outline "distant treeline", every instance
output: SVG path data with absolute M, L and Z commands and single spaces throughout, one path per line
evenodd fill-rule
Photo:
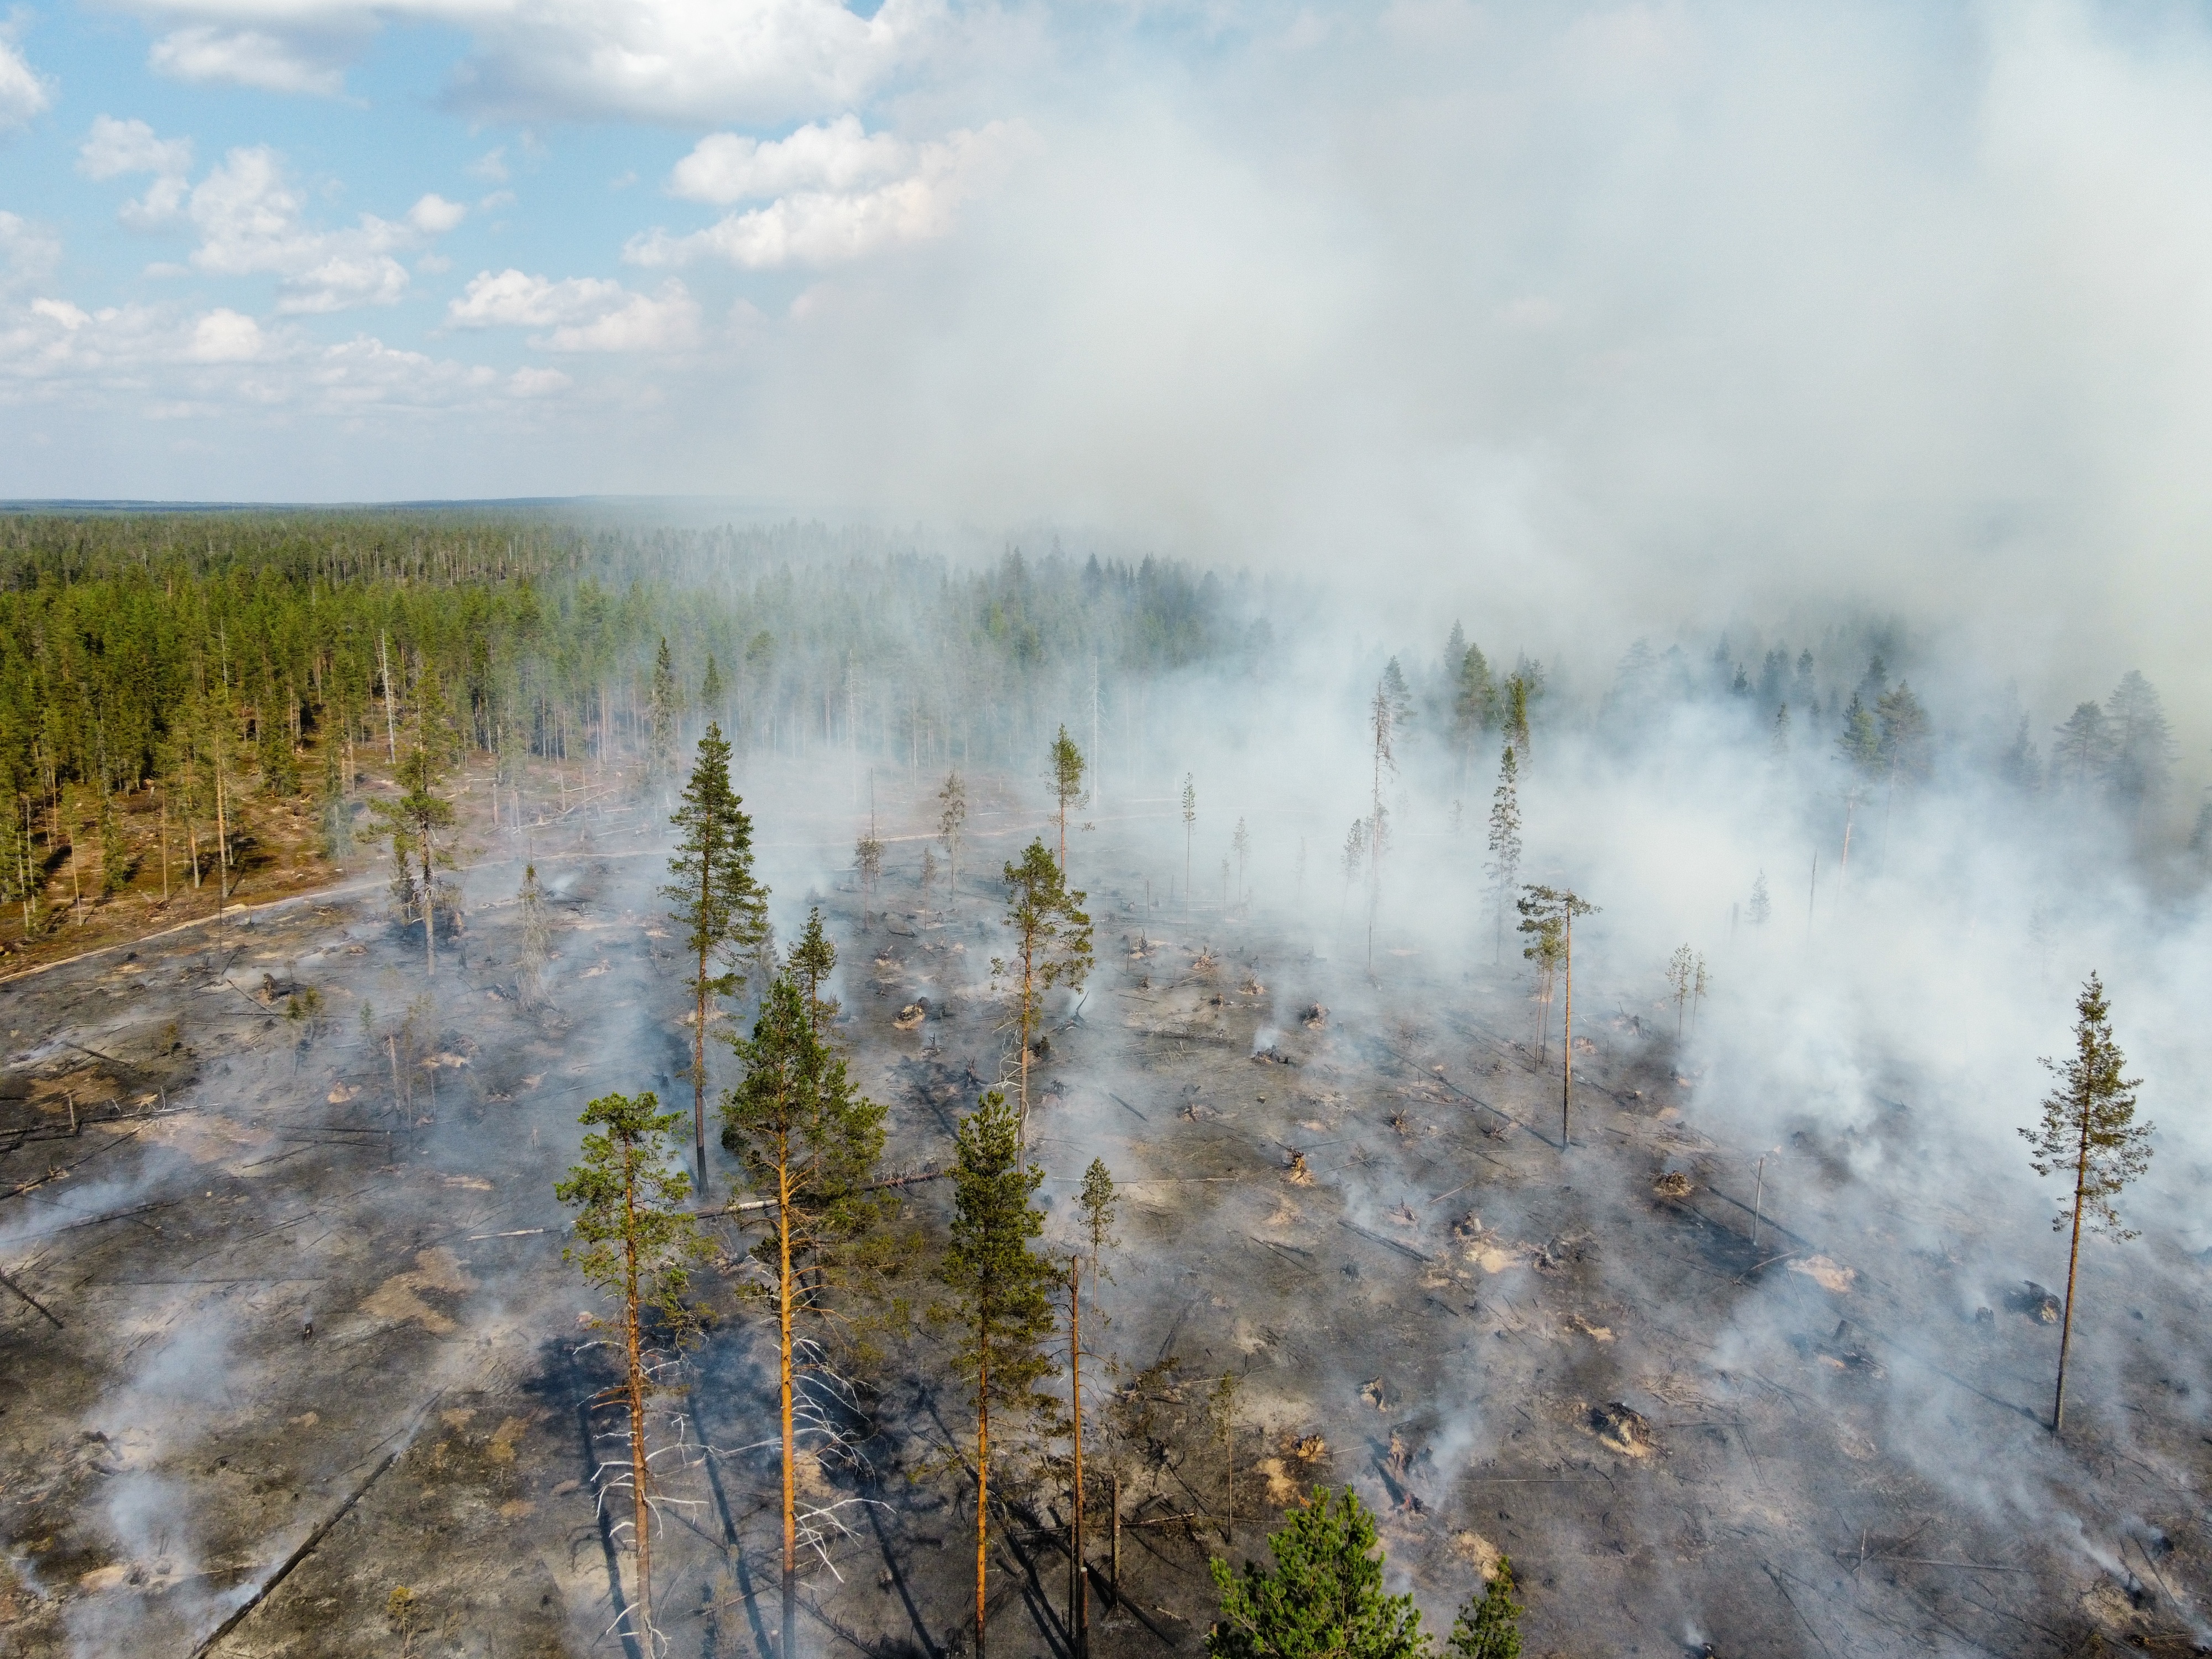
M 508 766 L 530 757 L 603 768 L 649 757 L 656 720 L 694 730 L 718 720 L 736 746 L 803 754 L 826 746 L 927 766 L 1003 763 L 1036 752 L 1056 720 L 1099 697 L 1127 716 L 1127 687 L 1180 668 L 1262 662 L 1271 643 L 1238 585 L 1166 560 L 1121 562 L 1009 552 L 980 569 L 816 526 L 701 532 L 636 527 L 566 514 L 352 512 L 15 516 L 0 520 L 0 784 L 9 793 L 9 896 L 38 888 L 85 823 L 109 822 L 112 798 L 160 782 L 174 793 L 182 823 L 222 821 L 247 801 L 349 791 L 360 762 L 386 749 L 424 676 L 434 676 L 466 745 Z M 103 869 L 100 887 L 115 891 L 130 873 Z

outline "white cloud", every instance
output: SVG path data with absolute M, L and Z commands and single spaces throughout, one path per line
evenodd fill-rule
M 451 325 L 467 328 L 514 326 L 548 331 L 531 340 L 532 344 L 558 352 L 665 350 L 692 343 L 698 334 L 699 309 L 682 283 L 671 279 L 655 296 L 635 293 L 613 280 L 592 278 L 550 279 L 511 269 L 498 273 L 483 272 L 471 281 L 463 295 L 449 302 L 447 319 Z
M 0 37 L 0 131 L 22 127 L 51 106 L 52 94 L 48 83 L 34 71 L 12 42 Z
M 772 198 L 796 190 L 846 191 L 876 183 L 907 170 L 910 165 L 908 148 L 890 134 L 866 135 L 858 117 L 848 114 L 830 124 L 802 126 L 784 139 L 763 142 L 727 132 L 704 137 L 671 172 L 670 192 L 688 199 L 727 206 L 741 200 Z
M 428 234 L 441 234 L 457 227 L 465 216 L 468 210 L 465 205 L 447 200 L 434 193 L 428 193 L 421 198 L 408 212 L 408 221 L 416 229 Z
M 266 342 L 258 322 L 252 318 L 226 308 L 219 308 L 200 317 L 194 325 L 185 354 L 189 360 L 202 362 L 222 362 L 248 361 L 262 355 Z
M 143 119 L 118 120 L 104 114 L 97 116 L 79 152 L 78 170 L 93 179 L 103 180 L 131 174 L 150 173 L 156 175 L 143 198 L 125 203 L 118 213 L 121 222 L 135 228 L 153 228 L 174 222 L 180 215 L 193 158 L 193 143 L 189 137 L 162 139 Z
M 13 293 L 46 278 L 58 264 L 62 246 L 54 234 L 11 212 L 0 210 L 0 295 Z
M 837 0 L 641 0 L 596 4 L 582 0 L 126 0 L 156 28 L 168 27 L 151 52 L 155 69 L 185 80 L 224 82 L 285 92 L 333 96 L 343 89 L 343 73 L 386 22 L 428 22 L 469 32 L 474 46 L 452 95 L 474 112 L 510 118 L 610 118 L 686 124 L 777 121 L 854 105 L 875 90 L 933 33 L 944 11 L 943 0 L 887 0 L 868 17 Z
M 329 60 L 327 47 L 317 52 L 311 35 L 289 36 L 252 27 L 228 27 L 198 23 L 173 31 L 155 41 L 149 52 L 149 66 L 161 74 L 185 82 L 228 83 L 270 91 L 334 97 L 343 92 L 343 70 Z
M 571 377 L 560 370 L 549 368 L 527 367 L 515 370 L 508 378 L 507 386 L 510 395 L 519 398 L 540 398 L 554 395 L 568 388 L 573 383 Z
M 702 257 L 720 258 L 747 270 L 824 265 L 856 259 L 900 245 L 940 237 L 951 229 L 959 204 L 994 181 L 1014 149 L 1028 137 L 1026 128 L 996 121 L 976 132 L 957 131 L 944 141 L 919 146 L 906 175 L 868 190 L 798 189 L 758 209 L 731 216 L 702 231 L 679 237 L 658 229 L 631 240 L 623 254 L 629 262 L 647 266 L 681 264 Z M 882 152 L 831 143 L 757 167 L 760 149 L 717 177 L 725 182 L 744 181 L 746 194 L 758 193 L 751 180 L 774 172 L 827 182 L 826 168 L 835 165 L 858 177 L 863 166 L 878 165 Z
M 432 194 L 419 200 L 403 222 L 363 214 L 353 228 L 331 231 L 312 230 L 302 222 L 303 198 L 285 179 L 281 157 L 265 147 L 234 149 L 190 193 L 187 212 L 202 240 L 191 261 L 200 270 L 223 275 L 274 274 L 280 281 L 279 312 L 321 314 L 358 306 L 395 303 L 406 289 L 410 276 L 396 254 L 416 249 L 431 235 L 458 222 L 464 210 Z
M 471 176 L 493 183 L 505 183 L 509 176 L 509 171 L 504 159 L 504 146 L 496 146 L 465 168 Z
M 128 174 L 149 173 L 166 176 L 189 173 L 193 160 L 193 144 L 190 138 L 161 139 L 149 124 L 140 119 L 118 120 L 102 113 L 95 118 L 79 153 L 78 169 L 88 177 L 102 180 Z

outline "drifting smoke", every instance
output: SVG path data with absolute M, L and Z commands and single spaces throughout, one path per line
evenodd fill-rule
M 2021 712 L 2037 741 L 2132 664 L 2123 655 L 2037 709 L 2008 689 L 2026 665 L 1840 614 L 1727 636 L 1651 618 L 1648 648 L 1546 655 L 1465 614 L 1495 673 L 1534 691 L 1518 765 L 1522 881 L 1569 888 L 1599 908 L 1574 928 L 1575 1141 L 1538 1180 L 1498 1173 L 1558 1130 L 1561 1004 L 1530 998 L 1515 914 L 1500 915 L 1485 835 L 1505 733 L 1496 713 L 1463 705 L 1448 603 L 1361 640 L 1359 600 L 1309 586 L 1201 579 L 1204 648 L 1131 662 L 1144 630 L 1092 636 L 1005 603 L 970 620 L 985 631 L 1036 624 L 1046 667 L 1025 685 L 963 684 L 938 727 L 867 718 L 942 696 L 922 625 L 837 611 L 841 589 L 878 558 L 925 594 L 946 574 L 926 561 L 853 550 L 753 575 L 820 607 L 788 635 L 848 672 L 783 714 L 757 714 L 739 771 L 780 940 L 851 883 L 853 839 L 881 828 L 899 929 L 844 940 L 837 993 L 873 1044 L 897 954 L 925 934 L 914 886 L 948 764 L 966 774 L 975 802 L 957 927 L 936 920 L 927 1033 L 963 1109 L 1006 1064 L 991 981 L 997 867 L 1048 823 L 1045 743 L 1065 724 L 1092 769 L 1069 823 L 1071 868 L 1097 921 L 1102 965 L 1088 993 L 1063 1000 L 1038 1124 L 1056 1228 L 1087 1158 L 1103 1151 L 1128 1179 L 1140 1224 L 1115 1297 L 1129 1344 L 1258 1355 L 1279 1340 L 1221 1285 L 1188 1287 L 1200 1239 L 1319 1230 L 1324 1188 L 1350 1236 L 1416 1261 L 1438 1310 L 1378 1357 L 1391 1291 L 1307 1238 L 1303 1318 L 1347 1342 L 1259 1378 L 1252 1410 L 1272 1431 L 1355 1398 L 1392 1417 L 1376 1471 L 1343 1470 L 1403 1523 L 1461 1511 L 1456 1480 L 1510 1449 L 1524 1407 L 1569 1385 L 1506 1369 L 1513 1334 L 1551 1316 L 1516 1276 L 1583 1275 L 1565 1328 L 1603 1353 L 1629 1351 L 1631 1325 L 1675 1331 L 1698 1375 L 1636 1371 L 1578 1406 L 1575 1430 L 1632 1460 L 1758 1386 L 1784 1393 L 1856 1459 L 1904 1471 L 1978 1547 L 2045 1550 L 2139 1590 L 2120 1546 L 2136 1494 L 2102 1495 L 2031 1420 L 2049 1385 L 2041 1350 L 1968 1346 L 2022 1285 L 2058 1280 L 2064 1256 L 2021 1143 L 2085 975 L 2101 972 L 2158 1140 L 2150 1176 L 2123 1202 L 2142 1240 L 2090 1250 L 2075 1375 L 2108 1445 L 2165 1491 L 2190 1489 L 2168 1430 L 2203 1421 L 2212 1370 L 2194 1313 L 2209 1236 L 2197 1191 L 2212 1148 L 2187 1096 L 2211 1062 L 2204 875 L 2180 791 L 2136 803 L 2005 761 Z M 394 1168 L 447 1170 L 446 1188 L 364 1187 L 347 1212 L 381 1241 L 375 1320 L 284 1291 L 275 1304 L 332 1348 L 394 1321 L 444 1335 L 465 1289 L 495 1368 L 580 1398 L 583 1362 L 555 1353 L 576 1302 L 546 1239 L 485 1243 L 542 1225 L 585 1097 L 615 1086 L 689 1097 L 668 963 L 600 929 L 656 939 L 662 811 L 568 822 L 540 787 L 538 821 L 504 830 L 464 878 L 490 1012 L 434 1006 L 402 1042 L 412 956 L 355 968 L 346 952 L 391 942 L 373 914 L 287 935 L 292 969 L 375 1004 L 381 1040 L 335 1061 L 340 1087 L 372 1088 L 407 1044 L 418 1063 L 375 1129 Z M 159 1436 L 102 1493 L 98 1528 L 118 1559 L 192 1577 L 207 1553 L 159 1468 L 205 1453 L 189 1425 L 284 1367 L 268 1352 L 196 1327 L 141 1347 L 84 1427 Z M 556 1012 L 534 1031 L 505 1030 L 511 895 L 526 855 L 574 927 L 549 972 Z M 1492 1503 L 1538 1562 L 1679 1534 L 1674 1498 L 1625 1489 L 1602 1516 Z M 1874 771 L 1838 757 L 1845 708 L 1910 682 L 1928 719 L 1913 763 Z M 755 1373 L 740 1345 L 705 1363 L 701 1433 L 732 1447 L 763 1440 Z M 1662 1168 L 1735 1229 L 1767 1249 L 1688 1261 L 1652 1210 Z M 1751 1467 L 1762 1504 L 1798 1517 L 1825 1513 L 1829 1473 L 1771 1450 Z M 1181 1042 L 1233 1006 L 1254 1030 L 1171 1093 L 1149 1042 Z M 909 1061 L 863 1050 L 898 1101 L 902 1155 L 942 1157 L 945 1108 L 915 1109 Z M 1653 1565 L 1648 1615 L 1705 1640 L 1712 1578 Z M 114 1645 L 142 1613 L 104 1584 L 70 1627 L 80 1652 Z M 433 1382 L 480 1374 L 457 1342 L 368 1428 L 403 1435 Z M 1006 592 L 1079 592 L 1086 566 L 1045 557 Z M 1443 1158 L 1425 1115 L 1518 1137 Z M 123 1206 L 192 1165 L 157 1161 L 84 1208 Z M 243 1590 L 163 1603 L 164 1628 L 203 1626 Z M 1406 688 L 1381 766 L 1370 718 L 1377 686 Z M 230 1092 L 291 1088 L 275 1054 L 240 1066 Z M 1224 1220 L 1235 1181 L 1268 1189 L 1275 1216 Z M 745 600 L 724 592 L 671 629 L 726 627 Z M 1655 1165 L 1644 1134 L 1662 1095 L 1679 1133 Z M 468 1038 L 475 1081 L 421 1064 Z M 288 1380 L 282 1413 L 331 1409 L 313 1383 Z M 440 1209 L 511 1182 L 459 1231 Z M 1680 947 L 1701 966 L 1686 1000 L 1664 977 Z M 1110 1013 L 1139 988 L 1154 998 L 1142 1032 Z M 730 574 L 708 555 L 690 569 L 704 592 Z M 2156 1377 L 2154 1413 L 2118 1410 Z M 1477 1263 L 1479 1298 L 1449 1274 Z

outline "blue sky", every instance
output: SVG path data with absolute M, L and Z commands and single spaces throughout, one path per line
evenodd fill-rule
M 1217 556 L 1449 574 L 1488 608 L 1538 617 L 1914 592 L 2049 654 L 2145 629 L 2194 663 L 2195 580 L 2212 506 L 2212 39 L 2199 6 L 2063 0 L 1835 3 L 1127 0 L 32 0 L 0 27 L 0 496 L 326 500 L 672 492 L 740 498 L 799 512 L 975 527 L 1051 522 Z

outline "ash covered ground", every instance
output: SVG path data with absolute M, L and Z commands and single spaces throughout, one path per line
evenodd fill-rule
M 2051 1258 L 2043 1218 L 1993 1203 L 1972 1166 L 1903 1199 L 1863 1174 L 1912 1158 L 1942 1103 L 1909 1091 L 1849 1131 L 1782 1101 L 1772 1150 L 1723 1139 L 1651 986 L 1594 961 L 1579 971 L 1571 1144 L 1562 1149 L 1557 1038 L 1540 1064 L 1526 975 L 1380 940 L 1371 974 L 1358 930 L 1288 931 L 1261 909 L 1154 906 L 1167 872 L 1138 811 L 1078 838 L 1073 865 L 1097 925 L 1097 969 L 1049 1040 L 1033 1121 L 1056 1224 L 1093 1155 L 1125 1184 L 1091 1391 L 1097 1460 L 1125 1469 L 1116 1596 L 1103 1517 L 1091 1521 L 1092 1640 L 1105 1655 L 1199 1651 L 1214 1601 L 1206 1558 L 1256 1552 L 1280 1506 L 1314 1482 L 1352 1485 L 1381 1512 L 1394 1576 L 1443 1622 L 1497 1551 L 1522 1572 L 1532 1654 L 1831 1655 L 2202 1651 L 2208 1565 L 2203 1262 L 2157 1239 L 2085 1263 L 2079 1385 L 2063 1443 L 2043 1429 L 2058 1334 L 2020 1266 Z M 374 891 L 292 902 L 230 929 L 191 928 L 8 984 L 0 1229 L 2 1630 L 10 1652 L 265 1654 L 614 1654 L 618 1558 L 595 1499 L 586 1396 L 606 1379 L 578 1325 L 592 1298 L 560 1258 L 564 1215 L 551 1196 L 593 1094 L 646 1087 L 688 1103 L 682 966 L 661 912 L 658 820 L 635 811 L 539 839 L 557 925 L 550 1005 L 516 998 L 516 866 L 487 852 L 434 982 Z M 891 1164 L 923 1173 L 948 1158 L 954 1121 L 1001 1067 L 1006 1042 L 987 979 L 998 910 L 975 878 L 1036 828 L 1004 799 L 988 805 L 957 906 L 924 913 L 914 882 L 924 815 L 894 803 L 884 915 L 860 932 L 859 894 L 826 890 L 855 1077 L 891 1110 Z M 822 1468 L 854 1526 L 805 1577 L 800 1650 L 939 1656 L 966 1644 L 973 1487 L 942 1455 L 968 1420 L 924 1340 L 872 1382 L 865 1468 Z M 714 1451 L 672 1473 L 654 1597 L 673 1652 L 775 1658 L 776 1541 L 763 1345 L 736 1306 L 728 1263 L 699 1282 L 717 1318 L 691 1358 L 682 1432 Z M 1018 1479 L 994 1560 L 995 1652 L 1066 1655 L 1066 1496 Z M 842 830 L 785 817 L 762 832 L 829 865 Z M 1242 1379 L 1225 1442 L 1204 1402 L 1224 1373 Z M 1119 1443 L 1102 1423 L 1117 1387 L 1129 1409 Z M 917 1212 L 941 1215 L 945 1184 L 916 1183 Z M 287 1017 L 311 986 L 319 1018 Z

